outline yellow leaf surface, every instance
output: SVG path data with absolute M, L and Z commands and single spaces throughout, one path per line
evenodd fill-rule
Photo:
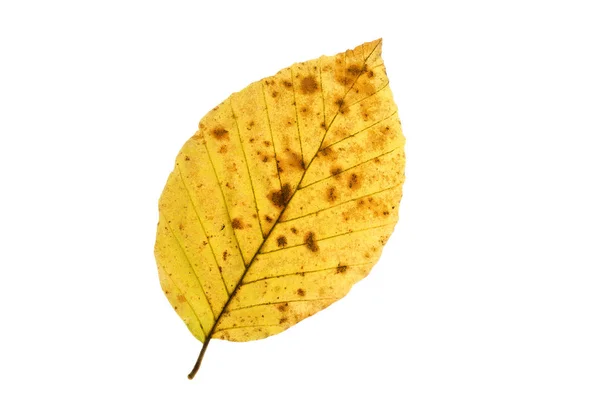
M 190 378 L 195 374 L 210 338 L 238 341 L 256 340 L 279 333 L 343 297 L 355 283 L 365 277 L 376 262 L 397 221 L 404 177 L 404 140 L 381 54 L 381 39 L 339 54 L 294 64 L 235 93 L 204 116 L 195 135 L 186 142 L 178 155 L 159 202 L 159 218 L 155 251 L 161 285 L 170 303 L 195 337 L 205 344 Z

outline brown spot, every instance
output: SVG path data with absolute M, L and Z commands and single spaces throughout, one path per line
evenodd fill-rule
M 285 183 L 281 189 L 282 190 L 273 191 L 270 193 L 269 198 L 273 204 L 281 208 L 285 207 L 288 201 L 291 196 L 291 191 L 292 191 L 291 187 L 289 183 Z
M 287 303 L 282 303 L 278 305 L 277 308 L 279 311 L 284 312 L 289 308 L 289 304 Z
M 265 215 L 264 219 L 269 223 L 271 223 L 273 221 L 272 217 L 271 217 L 267 215 Z
M 335 176 L 341 173 L 342 172 L 342 168 L 339 166 L 335 166 L 330 169 L 331 176 Z
M 315 239 L 315 235 L 314 232 L 308 232 L 306 236 L 305 237 L 305 244 L 308 248 L 310 250 L 313 252 L 317 252 L 319 249 L 318 245 Z
M 246 128 L 247 130 L 251 130 L 254 127 L 255 123 L 253 120 L 249 122 Z
M 225 145 L 221 145 L 218 151 L 218 152 L 222 154 L 227 152 L 227 146 Z
M 228 252 L 226 251 L 224 251 L 222 255 L 223 260 L 226 261 L 228 256 Z
M 287 240 L 285 236 L 282 235 L 277 238 L 277 243 L 278 247 L 283 247 L 287 245 Z
M 279 320 L 279 324 L 283 324 L 288 321 L 288 318 L 287 317 L 283 317 Z
M 184 296 L 181 294 L 180 293 L 177 297 L 177 300 L 181 303 L 186 302 L 186 300 L 185 296 Z
M 351 75 L 356 76 L 360 75 L 363 70 L 363 68 L 358 65 L 352 65 L 347 68 L 347 72 Z
M 222 271 L 223 271 L 221 266 L 218 267 L 220 273 L 222 273 Z
M 374 73 L 373 70 L 370 70 L 367 75 L 369 78 L 373 78 L 374 77 Z
M 340 107 L 342 107 L 344 105 L 344 101 L 343 98 L 339 98 L 335 100 L 335 104 L 339 106 Z
M 304 297 L 306 294 L 305 290 L 301 288 L 300 288 L 297 290 L 297 294 L 300 296 Z
M 271 146 L 271 142 L 269 141 L 263 141 L 263 143 L 266 147 L 270 147 Z
M 269 161 L 269 157 L 266 155 L 262 158 L 262 162 L 263 162 L 265 163 Z
M 217 127 L 219 128 L 215 128 L 211 131 L 211 135 L 218 140 L 220 140 L 229 139 L 228 132 L 227 130 L 221 127 Z
M 304 78 L 303 78 L 301 82 L 301 91 L 305 94 L 311 94 L 318 90 L 318 84 L 314 77 L 313 76 L 309 76 Z
M 326 125 L 325 122 L 321 122 L 321 124 L 320 125 L 322 129 L 326 129 Z
M 183 230 L 184 228 L 184 226 L 181 222 L 179 225 L 179 230 Z
M 298 232 L 298 230 L 294 227 L 292 227 L 291 230 L 292 233 L 297 234 Z
M 336 192 L 336 188 L 332 186 L 329 186 L 326 191 L 326 199 L 330 202 L 334 202 L 336 201 L 338 197 Z
M 189 156 L 185 156 L 185 161 L 189 161 L 190 160 Z
M 234 218 L 232 221 L 232 227 L 235 229 L 242 229 L 244 228 L 244 224 L 242 220 L 238 218 Z
M 286 88 L 290 88 L 292 87 L 292 83 L 289 81 L 285 80 L 284 82 L 283 80 L 283 84 Z
M 295 152 L 291 151 L 290 150 L 289 159 L 289 165 L 293 167 L 303 171 L 305 168 L 305 164 L 303 160 L 301 155 Z
M 352 173 L 349 178 L 348 181 L 348 188 L 353 189 L 358 189 L 360 186 L 360 179 L 358 175 L 354 173 Z
M 336 274 L 342 274 L 346 272 L 348 268 L 348 266 L 346 265 L 339 265 L 336 269 Z
M 277 91 L 273 91 L 271 95 L 272 95 L 273 98 L 276 98 L 278 94 L 278 93 Z

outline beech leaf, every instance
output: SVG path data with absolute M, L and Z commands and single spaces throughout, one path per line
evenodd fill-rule
M 202 117 L 198 131 L 183 145 L 159 201 L 159 216 L 155 252 L 161 286 L 170 303 L 195 337 L 203 343 L 198 361 L 189 375 L 192 379 L 199 367 L 210 340 L 251 341 L 280 333 L 345 296 L 354 284 L 366 276 L 376 262 L 397 221 L 404 177 L 404 138 L 382 58 L 380 39 L 333 56 L 326 56 L 292 65 L 233 94 Z

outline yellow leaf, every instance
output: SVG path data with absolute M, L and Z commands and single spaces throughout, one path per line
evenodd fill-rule
M 170 303 L 195 337 L 205 344 L 190 377 L 196 373 L 209 341 L 214 338 L 236 341 L 256 340 L 279 333 L 343 297 L 355 283 L 365 277 L 376 262 L 397 221 L 404 177 L 404 140 L 381 54 L 381 39 L 338 54 L 292 65 L 233 94 L 203 117 L 195 135 L 186 142 L 178 155 L 159 202 L 159 219 L 155 252 L 161 285 Z

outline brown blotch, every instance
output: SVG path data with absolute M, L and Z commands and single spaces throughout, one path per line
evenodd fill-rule
M 278 247 L 283 247 L 287 245 L 287 240 L 285 236 L 281 235 L 277 239 L 276 238 Z
M 353 173 L 352 173 L 349 178 L 348 181 L 348 188 L 353 189 L 355 189 L 354 190 L 359 188 L 361 184 L 360 178 L 357 174 Z
M 306 294 L 305 290 L 301 288 L 300 288 L 297 290 L 297 294 L 300 296 L 304 297 Z
M 232 221 L 232 227 L 235 229 L 242 229 L 244 228 L 244 224 L 242 220 L 238 218 L 234 218 Z
M 216 127 L 218 128 L 214 128 L 211 132 L 211 135 L 218 140 L 230 139 L 229 138 L 228 131 L 225 129 L 221 127 Z
M 289 308 L 289 304 L 287 303 L 282 303 L 278 305 L 277 308 L 279 311 L 284 312 Z
M 272 191 L 269 196 L 269 198 L 274 205 L 281 208 L 285 207 L 288 201 L 291 196 L 291 191 L 292 191 L 291 187 L 289 183 L 285 183 L 281 189 L 281 190 Z
M 273 218 L 267 215 L 265 215 L 264 220 L 265 218 L 266 222 L 271 223 L 273 220 Z
M 338 197 L 336 192 L 336 188 L 332 186 L 329 186 L 326 190 L 326 199 L 330 202 L 334 202 L 336 201 Z
M 226 261 L 228 256 L 229 255 L 227 251 L 224 251 L 222 255 L 223 260 Z
M 309 250 L 313 252 L 317 252 L 319 249 L 318 245 L 315 239 L 315 235 L 314 232 L 308 232 L 306 236 L 305 237 L 305 244 L 308 248 Z
M 343 274 L 347 271 L 348 267 L 347 265 L 339 265 L 336 269 L 336 274 Z
M 313 76 L 309 76 L 304 78 L 303 78 L 301 82 L 301 89 L 302 93 L 307 94 L 311 94 L 318 90 L 318 84 L 317 82 Z

